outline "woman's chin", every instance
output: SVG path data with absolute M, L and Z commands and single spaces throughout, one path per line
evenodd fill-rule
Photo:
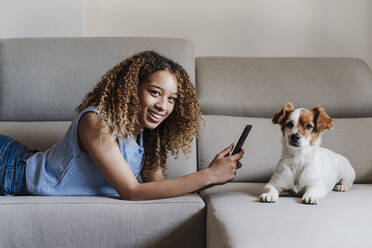
M 143 128 L 150 129 L 154 129 L 158 127 L 160 125 L 161 121 L 157 122 L 146 121 L 143 126 L 145 127 Z

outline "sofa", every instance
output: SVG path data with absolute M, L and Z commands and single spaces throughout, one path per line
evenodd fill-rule
M 59 140 L 66 130 L 74 116 L 73 110 L 96 84 L 104 73 L 126 57 L 144 50 L 154 50 L 182 64 L 195 83 L 204 120 L 200 125 L 199 136 L 193 143 L 191 155 L 180 155 L 177 159 L 170 157 L 167 178 L 175 178 L 207 167 L 217 152 L 232 142 L 236 142 L 245 124 L 252 124 L 253 128 L 243 147 L 245 154 L 234 181 L 179 197 L 147 201 L 126 201 L 115 197 L 91 196 L 58 197 L 50 196 L 20 196 L 14 197 L 0 196 L 0 247 L 237 247 L 361 247 L 371 247 L 372 241 L 372 124 L 372 73 L 367 64 L 360 59 L 350 58 L 264 58 L 242 57 L 195 57 L 192 43 L 186 39 L 130 37 L 71 37 L 67 38 L 28 38 L 0 39 L 0 133 L 13 137 L 33 149 L 45 151 Z M 306 205 L 301 203 L 300 199 L 292 196 L 281 197 L 278 203 L 261 203 L 258 199 L 264 183 L 268 181 L 280 156 L 281 128 L 271 123 L 271 118 L 286 102 L 293 102 L 296 107 L 311 107 L 317 104 L 322 106 L 335 121 L 335 128 L 325 133 L 323 137 L 323 145 L 348 157 L 356 172 L 355 185 L 348 192 L 332 192 L 317 205 Z

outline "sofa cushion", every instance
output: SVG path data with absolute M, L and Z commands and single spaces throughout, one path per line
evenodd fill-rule
M 202 192 L 202 197 L 206 200 L 207 208 L 207 247 L 216 248 L 220 247 L 265 248 L 279 247 L 294 248 L 300 247 L 305 248 L 327 248 L 331 247 L 344 248 L 354 247 L 363 248 L 370 247 L 372 243 L 371 226 L 372 213 L 371 209 L 372 201 L 372 184 L 358 184 L 353 186 L 349 192 L 331 192 L 326 199 L 321 200 L 318 205 L 307 205 L 300 203 L 300 198 L 288 197 L 280 197 L 278 203 L 263 203 L 258 200 L 263 184 L 257 183 L 230 183 L 225 185 L 213 187 Z
M 136 53 L 146 50 L 153 50 L 183 65 L 194 83 L 195 73 L 193 47 L 190 41 L 182 39 L 161 38 L 95 37 L 75 37 L 73 38 L 28 38 L 0 39 L 0 121 L 72 121 L 74 108 L 80 104 L 84 97 L 100 80 L 104 73 L 126 58 Z
M 273 125 L 270 118 L 252 118 L 211 115 L 204 115 L 205 125 L 200 125 L 200 136 L 198 142 L 198 149 L 199 169 L 206 168 L 217 153 L 227 146 L 232 143 L 236 143 L 246 124 L 253 124 L 252 129 L 243 147 L 245 154 L 241 161 L 243 165 L 238 171 L 235 181 L 263 182 L 267 182 L 271 176 L 279 160 L 281 152 L 281 139 L 282 135 L 279 125 Z M 356 183 L 372 183 L 372 154 L 371 150 L 372 144 L 372 118 L 338 118 L 334 119 L 335 127 L 331 130 L 324 133 L 322 146 L 326 147 L 347 157 L 350 161 L 356 172 Z
M 199 195 L 194 193 L 183 196 L 160 200 L 146 201 L 126 201 L 113 198 L 101 197 L 48 197 L 28 196 L 12 197 L 0 196 L 0 233 L 1 247 L 129 247 L 176 247 L 204 247 L 205 205 Z
M 210 114 L 258 117 L 271 117 L 272 113 L 284 104 L 291 101 L 297 106 L 301 106 L 309 108 L 315 104 L 319 104 L 326 108 L 333 117 L 372 117 L 372 73 L 367 64 L 359 59 L 347 58 L 282 58 L 216 57 L 197 57 L 196 62 L 196 73 L 198 93 L 203 114 Z
M 69 121 L 47 122 L 49 121 L 41 122 L 15 122 L 11 121 L 7 122 L 0 122 L 0 131 L 2 135 L 5 135 L 13 138 L 25 145 L 32 150 L 45 151 L 58 142 L 62 136 L 66 133 L 71 122 Z
M 198 162 L 199 170 L 206 168 L 213 159 L 216 154 L 232 143 L 236 144 L 246 124 L 252 124 L 253 126 L 243 146 L 245 153 L 241 161 L 243 167 L 238 170 L 235 181 L 240 181 L 263 182 L 267 181 L 271 175 L 280 156 L 280 139 L 281 135 L 280 130 L 273 125 L 269 119 L 261 118 L 254 118 L 234 117 L 211 115 L 204 115 L 205 125 L 201 124 L 199 129 L 198 150 Z

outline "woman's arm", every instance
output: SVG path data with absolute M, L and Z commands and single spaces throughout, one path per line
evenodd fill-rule
M 234 178 L 238 161 L 243 155 L 243 151 L 232 156 L 224 157 L 232 148 L 232 145 L 225 149 L 217 155 L 208 168 L 179 178 L 164 180 L 158 180 L 140 184 L 135 177 L 126 161 L 124 159 L 117 144 L 115 136 L 105 132 L 98 127 L 98 115 L 94 113 L 86 113 L 80 121 L 78 131 L 80 143 L 83 147 L 90 155 L 100 170 L 113 188 L 117 191 L 121 198 L 128 200 L 145 200 L 158 199 L 178 196 L 193 192 L 212 184 L 221 184 L 230 181 Z

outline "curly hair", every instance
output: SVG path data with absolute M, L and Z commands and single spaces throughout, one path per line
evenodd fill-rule
M 139 106 L 140 102 L 138 96 L 139 86 L 149 78 L 153 73 L 164 70 L 167 70 L 175 76 L 177 80 L 178 96 L 172 113 L 159 126 L 154 129 L 145 129 L 143 132 L 143 142 L 145 151 L 144 158 L 144 165 L 141 174 L 142 178 L 147 179 L 153 171 L 161 167 L 164 176 L 167 170 L 166 164 L 168 152 L 177 157 L 181 148 L 185 155 L 191 151 L 191 143 L 194 136 L 198 136 L 198 123 L 202 119 L 195 89 L 187 73 L 183 67 L 169 59 L 164 57 L 153 51 L 144 51 L 130 57 L 115 66 L 104 75 L 101 80 L 91 92 L 87 94 L 84 100 L 75 110 L 78 113 L 90 106 L 96 107 L 99 111 L 100 127 L 112 134 L 116 134 L 119 140 L 126 139 L 140 132 L 139 113 Z

